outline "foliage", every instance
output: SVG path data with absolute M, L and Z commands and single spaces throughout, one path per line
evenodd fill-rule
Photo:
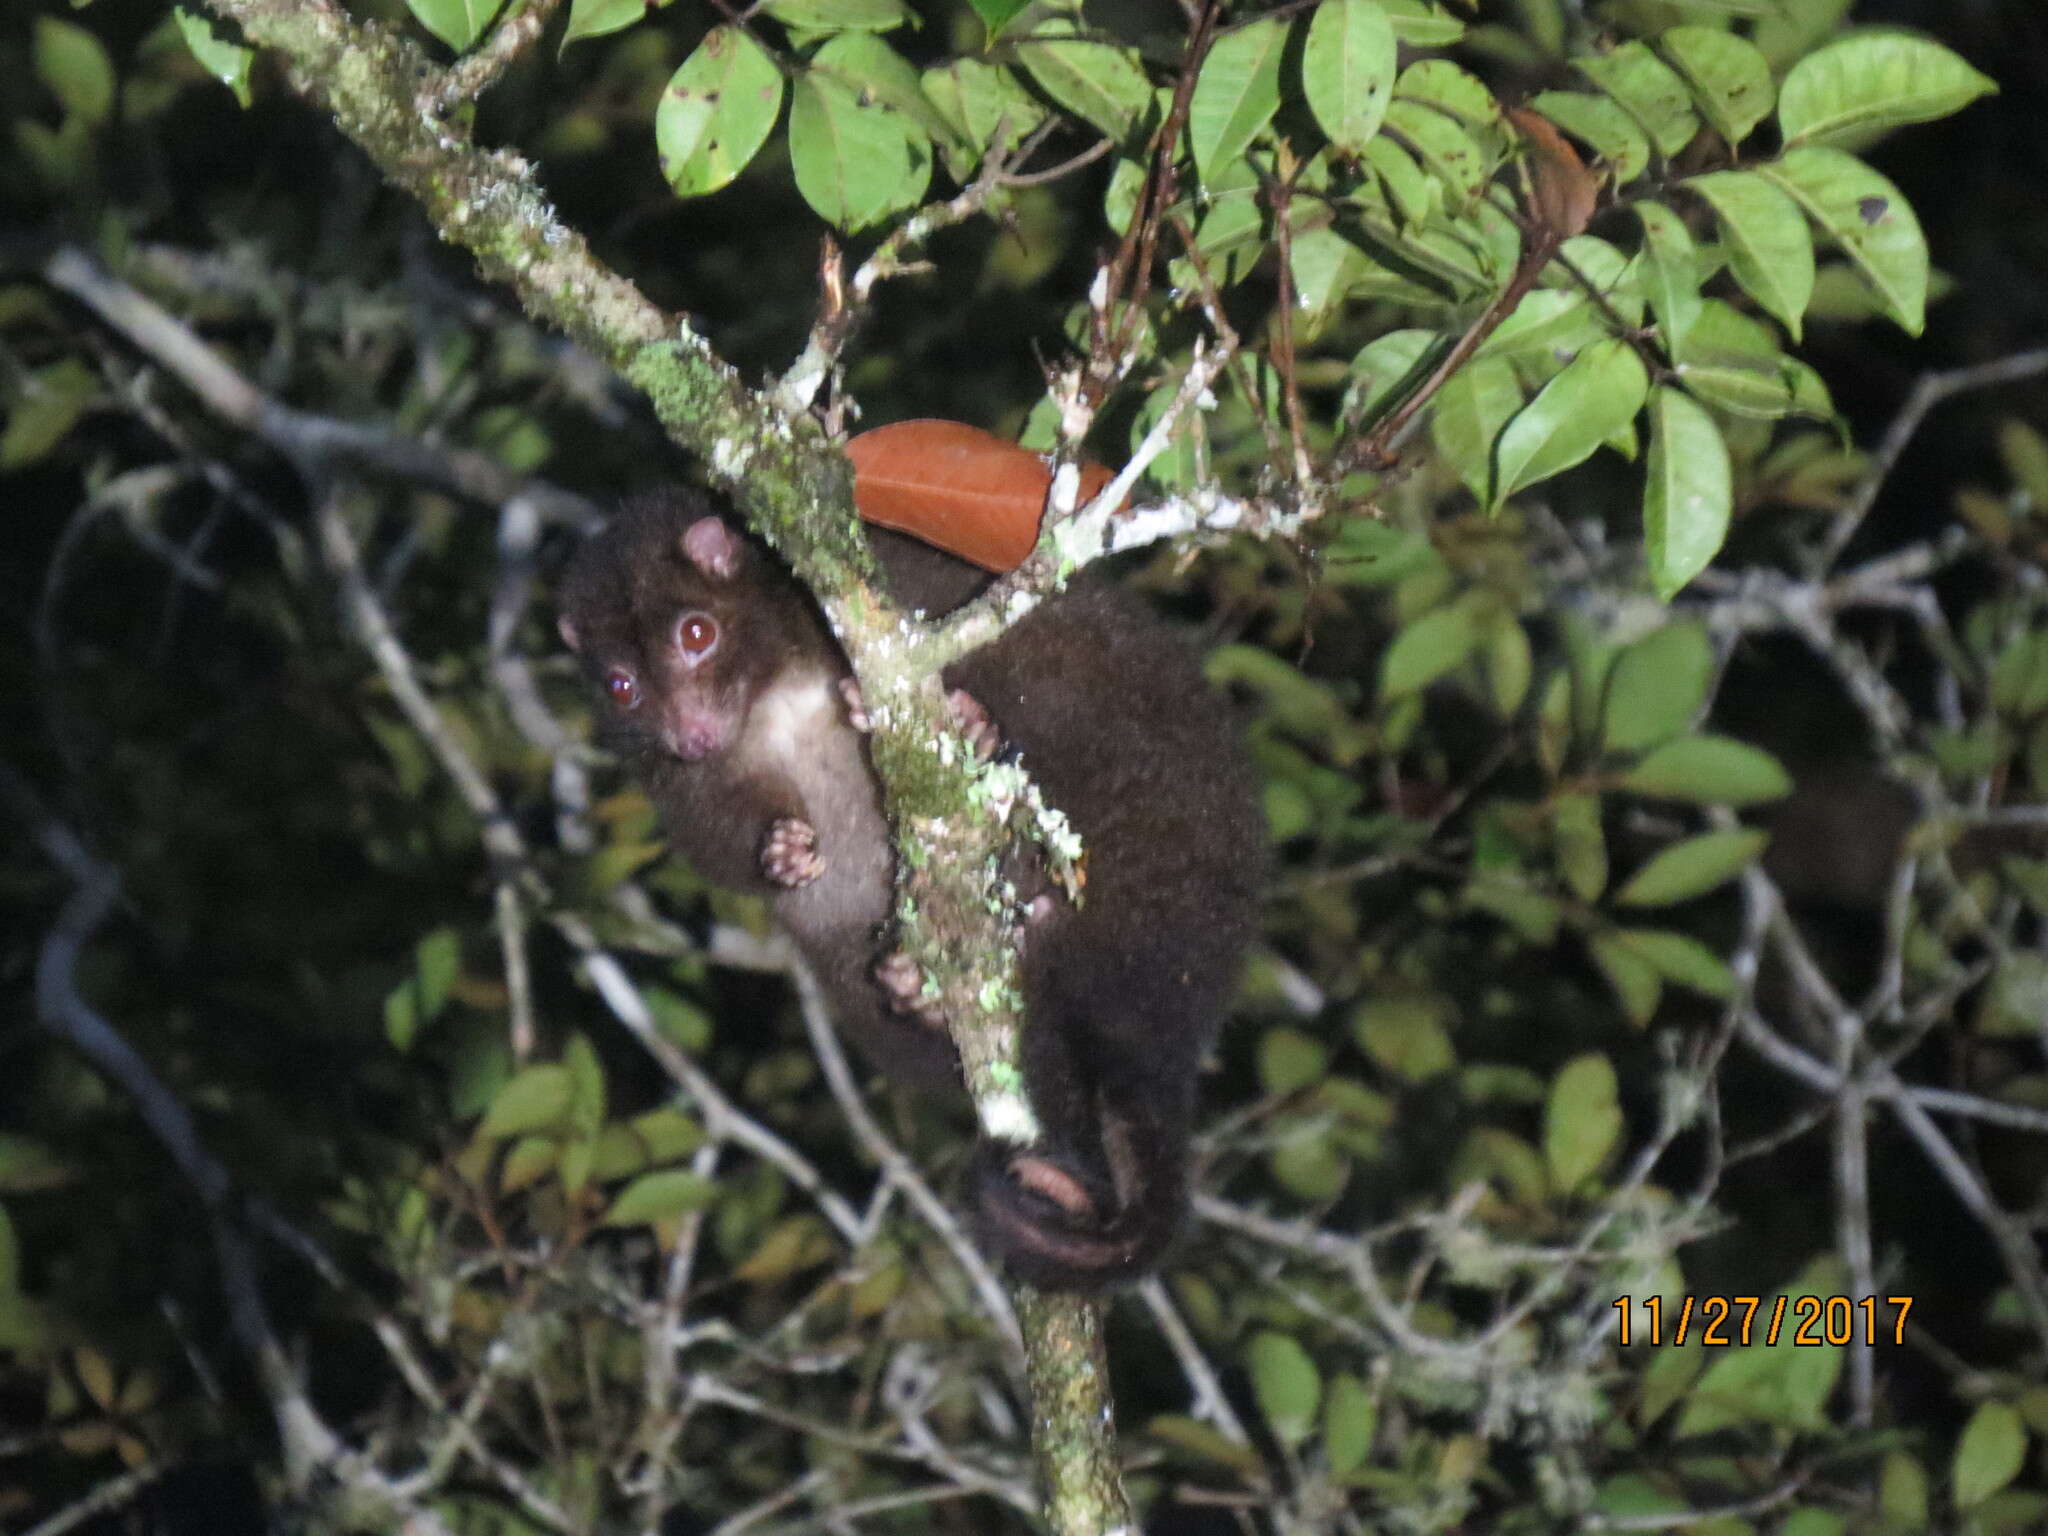
M 1205 1497 L 1271 1529 L 1546 1530 L 1631 1521 L 1718 1533 L 2038 1529 L 2048 1290 L 2033 1243 L 2048 1089 L 2038 1058 L 2048 924 L 2048 442 L 2020 399 L 1993 399 L 1995 448 L 1939 495 L 1898 495 L 1854 365 L 1875 327 L 1918 337 L 1942 285 L 1885 134 L 1969 107 L 1992 83 L 1930 35 L 1845 23 L 1841 1 L 1464 5 L 1388 0 L 1203 10 L 772 0 L 753 11 L 574 0 L 531 47 L 530 5 L 365 6 L 491 86 L 447 121 L 531 156 L 561 213 L 748 370 L 831 423 L 946 414 L 1069 456 L 1150 454 L 1130 519 L 1053 518 L 1061 559 L 1144 525 L 1174 539 L 1125 573 L 1207 626 L 1209 675 L 1243 704 L 1274 845 L 1268 930 L 1207 1091 L 1198 1227 L 1164 1281 L 1111 1304 L 1110 1346 L 1135 1498 L 1162 1521 Z M 255 1244 L 266 1319 L 335 1436 L 336 1527 L 413 1515 L 472 1530 L 604 1530 L 853 1512 L 873 1529 L 1026 1529 L 1038 1506 L 1007 1315 L 944 1201 L 968 1129 L 960 1108 L 855 1087 L 795 1000 L 756 911 L 665 860 L 647 803 L 583 748 L 585 702 L 534 596 L 582 508 L 667 472 L 648 423 L 590 363 L 455 276 L 240 31 L 211 12 L 99 5 L 9 18 L 1 191 L 42 239 L 0 290 L 0 462 L 14 543 L 0 679 L 22 706 L 5 759 L 6 975 L 55 1033 L 9 1041 L 0 1094 L 0 1517 L 33 1522 L 116 1475 L 248 1458 L 287 1499 L 303 1443 L 222 1284 L 223 1230 Z M 73 827 L 123 892 L 90 933 L 68 927 L 86 877 L 48 829 Z M 236 417 L 180 347 L 201 337 L 264 407 Z M 139 1073 L 51 1019 L 70 996 L 133 1046 Z M 1712 1296 L 1754 1298 L 1747 1348 L 1700 1340 Z M 167 1105 L 224 1172 L 173 1162 Z M 1760 1337 L 1810 1298 L 1818 1343 Z M 1952 376 L 1955 389 L 2025 384 L 2017 368 Z

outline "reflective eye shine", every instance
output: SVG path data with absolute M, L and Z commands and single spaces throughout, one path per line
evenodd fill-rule
M 637 682 L 632 674 L 622 669 L 614 669 L 606 675 L 604 685 L 609 697 L 618 708 L 630 710 L 638 706 L 640 699 L 640 692 Z
M 719 636 L 719 627 L 715 619 L 699 610 L 682 614 L 677 623 L 676 632 L 676 646 L 688 660 L 701 660 L 716 647 Z

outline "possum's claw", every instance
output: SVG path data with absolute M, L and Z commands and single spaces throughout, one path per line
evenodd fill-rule
M 907 1016 L 928 1027 L 941 1030 L 947 1025 L 939 1000 L 924 995 L 924 972 L 907 951 L 897 950 L 883 957 L 875 966 L 874 977 L 895 1013 Z
M 773 884 L 786 888 L 797 888 L 815 881 L 826 869 L 826 860 L 816 849 L 816 832 L 809 822 L 795 817 L 782 817 L 773 822 L 762 844 L 760 859 L 761 872 Z

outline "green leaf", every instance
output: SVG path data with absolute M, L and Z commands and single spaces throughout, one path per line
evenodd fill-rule
M 1428 363 L 1437 341 L 1436 333 L 1426 329 L 1402 329 L 1381 334 L 1355 354 L 1347 371 L 1347 386 L 1341 410 L 1342 420 L 1364 426 L 1372 423 L 1384 407 L 1403 397 L 1426 376 Z
M 436 1018 L 443 1009 L 460 967 L 459 941 L 452 929 L 442 928 L 426 935 L 416 944 L 413 974 L 387 994 L 384 1005 L 384 1018 L 387 1037 L 397 1051 L 409 1051 L 420 1027 Z
M 110 59 L 93 33 L 73 23 L 50 16 L 36 17 L 31 56 L 36 77 L 58 99 L 67 114 L 89 125 L 100 125 L 111 116 L 116 90 L 116 78 Z
M 0 471 L 16 470 L 38 462 L 67 437 L 98 394 L 98 376 L 81 360 L 68 357 L 28 375 L 11 403 L 5 429 L 0 431 Z
M 1454 1188 L 1480 1180 L 1494 1182 L 1513 1202 L 1534 1209 L 1544 1204 L 1553 1192 L 1540 1153 L 1524 1139 L 1497 1127 L 1482 1125 L 1474 1128 L 1453 1155 L 1448 1175 Z
M 1351 1175 L 1351 1164 L 1338 1146 L 1328 1124 L 1317 1119 L 1305 1120 L 1290 1118 L 1276 1123 L 1269 1163 L 1272 1177 L 1290 1194 L 1307 1203 L 1321 1205 L 1341 1197 Z
M 2022 1038 L 2037 1034 L 2042 1017 L 2048 1016 L 2048 957 L 2025 949 L 2013 949 L 1999 957 L 1979 1008 L 1975 1028 L 1986 1037 Z
M 1256 645 L 1234 644 L 1216 647 L 1205 660 L 1204 669 L 1209 682 L 1218 687 L 1237 685 L 1258 695 L 1261 715 L 1290 734 L 1313 743 L 1326 744 L 1341 738 L 1352 721 L 1348 710 L 1326 681 L 1308 676 L 1286 658 Z M 1354 754 L 1364 748 L 1362 741 L 1352 748 Z
M 1362 154 L 1377 133 L 1389 105 L 1397 66 L 1395 32 L 1385 11 L 1373 0 L 1327 0 L 1316 8 L 1308 29 L 1301 62 L 1302 85 L 1310 110 L 1336 150 L 1353 155 Z
M 555 1169 L 561 1158 L 561 1143 L 551 1137 L 534 1135 L 520 1138 L 512 1145 L 499 1169 L 498 1187 L 501 1192 L 509 1195 L 537 1182 Z
M 1777 119 L 1787 147 L 1860 139 L 1879 130 L 1950 115 L 1998 86 L 1947 48 L 1928 39 L 1901 32 L 1865 31 L 1846 36 L 1809 54 L 1790 69 L 1780 88 Z
M 1639 1029 L 1646 1027 L 1654 1016 L 1661 1001 L 1662 981 L 1657 969 L 1649 960 L 1611 933 L 1597 932 L 1587 936 L 1588 951 L 1615 994 L 1629 1023 Z
M 1911 336 L 1922 333 L 1930 260 L 1921 227 L 1909 203 L 1887 178 L 1853 157 L 1832 148 L 1810 147 L 1792 150 L 1776 162 L 1759 167 L 1758 173 L 1786 190 L 1847 255 L 1881 301 L 1886 312 Z
M 1456 1056 L 1439 1007 L 1427 996 L 1394 994 L 1366 1000 L 1357 1007 L 1351 1018 L 1352 1032 L 1361 1049 L 1387 1072 L 1408 1082 L 1424 1082 L 1456 1067 Z
M 574 1104 L 575 1082 L 568 1068 L 555 1064 L 535 1064 L 522 1068 L 495 1094 L 477 1133 L 479 1139 L 498 1139 L 557 1128 L 565 1122 Z
M 1704 703 L 1715 667 L 1712 646 L 1702 625 L 1688 621 L 1668 624 L 1633 642 L 1619 654 L 1608 674 L 1601 710 L 1601 733 L 1604 749 L 1613 752 L 1632 752 L 1665 742 L 1685 729 Z
M 408 9 L 433 35 L 458 53 L 466 51 L 480 38 L 500 10 L 503 0 L 406 0 Z
M 1824 1421 L 1822 1409 L 1840 1370 L 1843 1356 L 1840 1347 L 1794 1347 L 1789 1341 L 1796 1325 L 1788 1308 L 1779 1343 L 1718 1351 L 1689 1395 L 1675 1431 L 1681 1437 L 1706 1434 L 1735 1424 L 1760 1423 L 1795 1430 L 1820 1430 Z M 1770 1302 L 1759 1308 L 1753 1335 L 1771 1312 Z
M 1600 796 L 1587 793 L 1560 796 L 1552 805 L 1552 830 L 1557 866 L 1573 896 L 1588 904 L 1597 900 L 1607 884 L 1609 870 L 1606 845 L 1600 817 Z
M 1773 107 L 1773 86 L 1768 62 L 1752 44 L 1726 31 L 1704 26 L 1681 26 L 1664 31 L 1656 40 L 1657 49 L 1685 80 L 1706 119 L 1731 147 L 1737 146 Z
M 610 1182 L 645 1170 L 655 1161 L 649 1155 L 646 1144 L 630 1125 L 622 1122 L 612 1122 L 603 1126 L 596 1137 L 590 1160 L 589 1178 L 598 1182 Z
M 919 72 L 888 42 L 867 32 L 848 32 L 831 39 L 812 58 L 812 69 L 833 75 L 855 92 L 864 104 L 893 111 L 915 122 L 931 140 L 942 142 L 955 135 L 951 122 L 923 92 Z
M 1294 1337 L 1270 1329 L 1254 1335 L 1246 1349 L 1246 1364 L 1257 1403 L 1277 1439 L 1287 1446 L 1299 1445 L 1313 1430 L 1322 1393 L 1321 1377 L 1307 1351 Z
M 1681 390 L 1659 384 L 1650 395 L 1650 441 L 1643 517 L 1647 560 L 1653 588 L 1666 603 L 1710 562 L 1724 544 L 1732 513 L 1732 466 L 1722 432 L 1707 411 Z
M 1376 1431 L 1377 1406 L 1370 1391 L 1359 1378 L 1349 1373 L 1340 1373 L 1331 1379 L 1325 1394 L 1322 1437 L 1325 1460 L 1332 1474 L 1341 1477 L 1362 1467 L 1369 1456 Z
M 1395 97 L 1425 104 L 1460 122 L 1482 139 L 1491 142 L 1503 129 L 1503 114 L 1498 100 L 1482 81 L 1447 58 L 1430 58 L 1419 60 L 1401 72 L 1394 87 Z
M 1725 962 L 1708 947 L 1689 935 L 1665 930 L 1635 929 L 1615 931 L 1613 940 L 1649 964 L 1661 978 L 1722 1001 L 1734 995 L 1737 981 Z
M 1479 348 L 1476 356 L 1497 356 L 1533 367 L 1549 365 L 1554 369 L 1558 359 L 1572 356 L 1606 337 L 1599 313 L 1584 293 L 1576 288 L 1537 288 L 1526 294 L 1511 313 Z
M 1378 0 L 1379 6 L 1387 14 L 1398 42 L 1414 48 L 1428 48 L 1448 46 L 1463 37 L 1466 25 L 1428 0 Z
M 899 0 L 764 0 L 762 8 L 785 25 L 806 31 L 856 31 L 883 32 L 891 30 L 913 19 L 913 13 Z
M 1929 1479 L 1926 1469 L 1917 1458 L 1905 1450 L 1893 1449 L 1885 1457 L 1878 1490 L 1878 1512 L 1885 1531 L 1914 1532 L 1926 1530 L 1929 1524 Z
M 173 9 L 179 31 L 192 55 L 206 72 L 229 88 L 241 106 L 246 107 L 251 103 L 250 72 L 254 57 L 254 50 L 219 35 L 210 16 L 197 14 L 181 6 Z M 636 1 L 636 13 L 641 9 Z
M 1630 327 L 1640 323 L 1644 301 L 1636 275 L 1636 263 L 1607 240 L 1581 234 L 1565 241 L 1558 251 L 1558 258 L 1545 268 L 1539 279 L 1544 286 L 1579 291 L 1591 290 Z
M 973 9 L 985 24 L 990 42 L 994 41 L 1007 25 L 1028 7 L 1030 0 L 970 0 Z
M 1374 137 L 1365 146 L 1364 159 L 1378 178 L 1380 186 L 1399 223 L 1406 229 L 1415 230 L 1443 205 L 1443 188 L 1441 183 L 1426 173 L 1407 150 L 1386 137 Z
M 1668 159 L 1684 148 L 1698 131 L 1698 121 L 1691 107 L 1691 95 L 1684 80 L 1643 42 L 1630 40 L 1606 54 L 1577 58 L 1572 63 L 1611 97 L 1642 128 L 1661 155 Z
M 1482 503 L 1493 504 L 1494 447 L 1503 429 L 1524 403 L 1521 388 L 1510 365 L 1499 358 L 1476 358 L 1455 372 L 1438 392 L 1433 403 L 1430 433 L 1435 448 Z
M 1667 1344 L 1659 1349 L 1641 1379 L 1640 1393 L 1633 1417 L 1638 1427 L 1648 1428 L 1683 1397 L 1709 1360 L 1710 1352 L 1698 1345 L 1696 1330 L 1683 1345 Z M 1649 1293 L 1671 1298 L 1677 1287 L 1655 1289 Z
M 1526 632 L 1510 614 L 1503 612 L 1488 631 L 1484 646 L 1487 676 L 1495 710 L 1504 718 L 1511 718 L 1517 714 L 1528 693 L 1533 676 L 1533 654 Z
M 793 87 L 789 127 L 791 163 L 798 189 L 816 213 L 839 228 L 853 232 L 916 203 L 929 181 L 931 146 L 921 127 L 911 117 L 870 99 L 831 74 L 814 68 L 800 76 Z
M 1314 340 L 1342 309 L 1352 286 L 1367 266 L 1366 258 L 1356 245 L 1331 228 L 1312 229 L 1292 237 L 1288 262 L 1296 297 L 1295 337 L 1298 345 Z
M 673 1107 L 663 1107 L 637 1115 L 627 1124 L 644 1146 L 650 1163 L 658 1164 L 689 1156 L 700 1148 L 706 1139 L 704 1131 L 690 1116 Z
M 570 11 L 561 46 L 565 49 L 574 42 L 611 34 L 626 29 L 644 18 L 648 12 L 647 0 L 572 0 Z
M 772 1284 L 834 1258 L 836 1246 L 822 1219 L 812 1213 L 783 1217 L 762 1238 L 744 1262 L 735 1267 L 734 1277 L 757 1285 Z
M 1061 38 L 1048 41 L 1029 41 L 1017 45 L 1016 56 L 1037 83 L 1059 105 L 1118 141 L 1128 138 L 1152 107 L 1153 90 L 1133 50 L 1085 39 Z
M 717 1184 L 686 1170 L 668 1169 L 645 1174 L 635 1179 L 623 1189 L 602 1218 L 602 1225 L 612 1227 L 651 1224 L 709 1208 L 717 1196 Z
M 1374 182 L 1360 185 L 1348 200 L 1357 217 L 1364 245 L 1375 264 L 1368 270 L 1365 294 L 1411 305 L 1438 305 L 1448 297 L 1481 295 L 1495 289 L 1493 255 L 1453 231 L 1450 221 L 1442 216 L 1431 219 L 1426 226 L 1410 229 Z M 1474 217 L 1457 227 L 1469 235 L 1492 210 L 1482 204 Z
M 1788 416 L 1804 416 L 1825 421 L 1834 415 L 1824 382 L 1807 364 L 1781 354 L 1771 359 L 1718 364 L 1702 361 L 1681 361 L 1674 370 L 1687 391 L 1703 402 L 1734 417 L 1753 420 L 1774 420 Z
M 588 1038 L 579 1032 L 568 1037 L 563 1050 L 562 1063 L 572 1080 L 571 1126 L 583 1136 L 594 1139 L 602 1127 L 605 1117 L 606 1093 L 602 1064 Z
M 2009 1403 L 1994 1401 L 1980 1404 L 1965 1427 L 1956 1447 L 1951 1474 L 1953 1501 L 1959 1510 L 1969 1510 L 2010 1484 L 2024 1465 L 2029 1437 L 2017 1411 Z
M 1584 1053 L 1567 1062 L 1556 1075 L 1545 1108 L 1544 1157 L 1556 1189 L 1567 1194 L 1599 1170 L 1618 1145 L 1626 1124 L 1618 1101 L 1618 1082 L 1612 1063 L 1601 1053 Z
M 1711 735 L 1684 736 L 1660 746 L 1615 781 L 1623 789 L 1649 796 L 1742 807 L 1782 798 L 1792 790 L 1791 778 L 1769 753 L 1731 738 Z
M 1277 1028 L 1266 1031 L 1261 1037 L 1258 1050 L 1258 1074 L 1263 1091 L 1272 1095 L 1288 1094 L 1321 1080 L 1328 1068 L 1329 1049 L 1320 1041 L 1297 1030 Z
M 670 78 L 655 111 L 655 136 L 662 174 L 679 197 L 702 196 L 728 185 L 754 157 L 772 129 L 782 105 L 785 81 L 771 57 L 739 27 L 727 25 L 712 29 Z
M 1638 177 L 1648 165 L 1651 149 L 1647 135 L 1633 117 L 1611 98 L 1603 95 L 1552 90 L 1539 93 L 1530 105 L 1570 135 L 1581 140 L 1612 168 L 1616 185 L 1624 185 Z
M 1455 602 L 1423 614 L 1402 628 L 1382 657 L 1380 693 L 1383 704 L 1418 691 L 1464 663 L 1475 653 L 1483 636 L 1476 607 L 1466 602 Z
M 19 1134 L 0 1132 L 0 1193 L 22 1193 L 58 1188 L 72 1182 L 77 1174 L 42 1142 Z
M 1492 173 L 1494 160 L 1480 143 L 1456 121 L 1433 106 L 1398 96 L 1388 105 L 1384 123 L 1400 134 L 1428 171 L 1444 183 L 1458 204 L 1470 203 L 1484 189 Z
M 1522 876 L 1511 873 L 1481 873 L 1470 880 L 1458 898 L 1464 909 L 1488 912 L 1509 925 L 1528 946 L 1544 949 L 1554 942 L 1563 917 L 1562 905 L 1554 895 L 1533 888 Z
M 1798 339 L 1801 329 L 1801 319 L 1813 287 L 1815 264 L 1811 237 L 1797 203 L 1775 183 L 1754 171 L 1721 171 L 1690 179 L 1682 184 L 1703 197 L 1714 210 L 1728 248 L 1731 270 L 1738 283 Z
M 1648 390 L 1648 373 L 1632 345 L 1620 338 L 1607 338 L 1583 349 L 1507 424 L 1500 436 L 1495 456 L 1497 478 L 1492 504 L 1582 462 L 1633 418 L 1642 407 Z
M 441 927 L 419 939 L 415 949 L 415 966 L 424 1019 L 431 1019 L 442 1010 L 460 970 L 460 942 L 453 928 Z
M 2048 439 L 2025 422 L 2009 418 L 2000 424 L 1998 431 L 1998 451 L 2001 462 L 2017 488 L 2025 494 L 2032 510 L 2038 514 L 2048 512 Z
M 1760 855 L 1770 835 L 1759 829 L 1723 829 L 1688 838 L 1659 852 L 1617 893 L 1617 903 L 1627 906 L 1668 906 L 1690 900 L 1731 880 Z
M 1289 28 L 1283 20 L 1266 17 L 1223 34 L 1210 49 L 1189 99 L 1186 134 L 1202 182 L 1209 183 L 1224 165 L 1237 159 L 1271 120 L 1279 105 L 1279 76 Z
M 1158 1415 L 1146 1424 L 1146 1435 L 1193 1457 L 1250 1472 L 1263 1470 L 1263 1460 L 1255 1450 L 1234 1440 L 1213 1427 L 1185 1415 Z
M 999 128 L 1004 132 L 1003 150 L 1012 148 L 1047 118 L 1047 109 L 1025 90 L 1010 70 L 965 57 L 925 71 L 920 80 L 925 95 L 941 113 L 969 152 L 962 156 L 949 152 L 949 161 L 959 180 L 967 180 L 986 149 L 992 146 Z
M 1798 0 L 1789 6 L 1772 1 L 1775 14 L 1760 19 L 1751 30 L 1751 39 L 1765 55 L 1775 72 L 1780 73 L 1842 28 L 1843 19 L 1855 0 Z
M 1700 256 L 1686 223 L 1661 203 L 1636 203 L 1636 217 L 1642 221 L 1642 278 L 1663 333 L 1664 348 L 1674 359 L 1700 314 Z
M 19 1249 L 12 1221 L 4 1207 L 0 1207 L 0 1298 L 11 1297 L 18 1293 L 20 1286 Z

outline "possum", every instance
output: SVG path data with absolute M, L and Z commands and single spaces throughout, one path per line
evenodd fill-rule
M 1094 1290 L 1136 1278 L 1159 1262 L 1184 1216 L 1198 1069 L 1227 1009 L 1254 925 L 1266 843 L 1256 781 L 1225 700 L 1208 686 L 1192 653 L 1143 603 L 1105 582 L 1083 578 L 942 674 L 955 714 L 978 745 L 1012 754 L 1083 838 L 1086 896 L 1070 901 L 1047 881 L 1029 900 L 1021 943 L 1024 1075 L 1042 1136 L 1029 1147 L 983 1139 L 970 1163 L 969 1194 L 976 1239 L 1016 1277 L 1050 1289 Z M 644 785 L 675 849 L 711 882 L 764 896 L 820 981 L 839 1025 L 873 1064 L 901 1080 L 959 1090 L 959 1065 L 948 1034 L 917 999 L 919 978 L 888 953 L 895 857 L 848 664 L 810 596 L 767 551 L 697 493 L 675 488 L 630 502 L 574 558 L 560 590 L 560 634 L 606 697 L 598 732 Z M 970 598 L 989 578 L 974 567 L 907 537 L 870 531 L 884 578 L 898 604 L 933 617 Z

